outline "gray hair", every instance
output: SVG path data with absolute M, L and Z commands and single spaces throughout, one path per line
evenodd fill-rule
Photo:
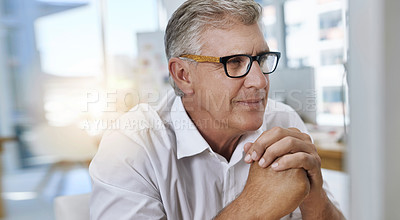
M 165 43 L 166 55 L 168 60 L 173 57 L 178 57 L 184 54 L 201 54 L 202 43 L 200 42 L 201 36 L 205 29 L 211 27 L 211 28 L 224 29 L 229 28 L 236 23 L 241 23 L 247 25 L 255 24 L 260 20 L 262 12 L 262 7 L 253 0 L 188 0 L 179 7 L 173 14 L 167 25 L 164 42 Z M 175 83 L 170 74 L 169 81 L 178 96 L 183 96 L 184 94 Z

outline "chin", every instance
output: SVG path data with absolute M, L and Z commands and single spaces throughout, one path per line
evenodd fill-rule
M 263 118 L 264 114 L 256 114 L 254 113 L 250 115 L 243 115 L 240 117 L 235 121 L 237 126 L 234 127 L 236 127 L 243 131 L 254 131 L 258 129 L 262 126 L 264 117 Z
M 259 129 L 261 127 L 262 123 L 252 123 L 254 124 L 250 124 L 243 126 L 242 130 L 245 131 L 255 131 Z

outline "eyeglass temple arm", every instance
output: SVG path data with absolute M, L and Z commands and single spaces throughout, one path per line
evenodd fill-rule
M 207 62 L 220 63 L 220 58 L 218 57 L 207 56 L 195 55 L 183 55 L 180 57 L 188 58 L 196 61 L 197 62 Z

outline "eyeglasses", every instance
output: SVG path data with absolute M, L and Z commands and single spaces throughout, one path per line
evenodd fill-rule
M 204 63 L 202 62 L 223 63 L 226 75 L 231 78 L 238 78 L 246 76 L 249 72 L 251 68 L 254 61 L 257 61 L 260 67 L 263 74 L 270 74 L 276 70 L 281 53 L 279 52 L 266 52 L 256 56 L 252 56 L 243 54 L 234 55 L 222 57 L 218 57 L 195 55 L 186 54 L 188 55 L 182 55 L 179 57 L 191 59 L 197 62 Z

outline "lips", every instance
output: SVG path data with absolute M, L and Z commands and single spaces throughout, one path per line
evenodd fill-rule
M 239 105 L 247 106 L 251 108 L 260 108 L 263 104 L 264 98 L 258 98 L 256 99 L 251 99 L 237 100 L 233 103 L 235 103 Z
M 257 91 L 249 92 L 245 92 L 239 95 L 232 99 L 232 104 L 239 106 L 245 107 L 246 108 L 250 108 L 250 110 L 256 109 L 257 110 L 263 110 L 265 106 L 264 106 L 266 101 L 267 91 L 263 90 L 259 90 Z
M 258 103 L 262 102 L 263 99 L 262 98 L 260 99 L 254 99 L 240 100 L 239 100 L 235 102 L 242 103 L 246 104 L 246 103 L 250 104 L 254 103 Z

